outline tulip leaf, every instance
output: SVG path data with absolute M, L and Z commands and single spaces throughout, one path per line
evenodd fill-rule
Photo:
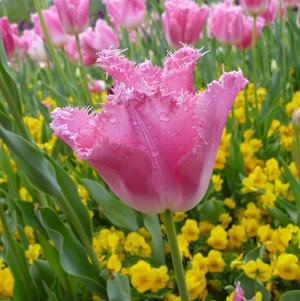
M 107 219 L 113 224 L 121 229 L 125 229 L 131 231 L 136 231 L 139 227 L 137 213 L 119 200 L 113 197 L 104 189 L 102 185 L 97 182 L 93 180 L 87 179 L 82 179 L 82 183 L 85 185 L 91 196 L 94 201 L 100 206 L 101 210 Z
M 18 207 L 21 212 L 25 224 L 31 227 L 36 230 L 42 230 L 41 224 L 40 223 L 36 216 L 35 211 L 34 204 L 30 202 L 24 201 L 20 201 L 16 202 L 16 204 L 17 208 Z
M 92 226 L 90 217 L 87 208 L 81 201 L 78 193 L 77 188 L 74 182 L 64 169 L 58 165 L 55 161 L 48 157 L 48 159 L 52 164 L 55 170 L 56 175 L 56 179 L 61 188 L 63 193 L 78 216 L 83 228 L 86 232 L 86 233 L 89 238 L 91 242 L 92 239 Z
M 60 262 L 62 266 L 67 273 L 76 277 L 92 291 L 103 297 L 106 296 L 104 281 L 100 277 L 95 267 L 91 263 L 88 258 L 85 250 L 71 230 L 65 225 L 62 222 L 55 212 L 50 208 L 41 208 L 38 213 L 38 217 L 50 237 L 54 242 L 57 250 L 58 250 L 60 258 Z
M 45 157 L 42 151 L 26 140 L 20 136 L 12 132 L 8 131 L 3 128 L 0 128 L 0 136 L 15 155 L 19 158 L 22 165 L 28 177 L 31 181 L 33 185 L 44 192 L 54 196 L 58 196 L 61 194 L 61 190 L 56 180 L 54 171 L 52 167 Z
M 203 202 L 200 203 L 197 208 L 200 215 L 200 219 L 203 220 L 211 222 L 212 224 L 216 224 L 218 223 L 219 215 L 221 214 L 225 211 L 224 208 L 223 202 L 213 199 L 208 199 Z
M 131 295 L 131 291 L 128 278 L 127 276 L 119 274 L 120 273 L 113 273 L 108 277 L 107 284 L 107 291 L 109 299 L 109 301 L 121 301 L 119 300 L 126 301 L 130 301 L 132 300 Z
M 292 290 L 287 292 L 286 292 L 280 297 L 279 301 L 299 301 L 300 299 L 300 290 Z
M 157 215 L 155 214 L 150 214 L 145 216 L 144 220 L 144 224 L 147 229 L 151 234 L 152 238 L 151 242 L 152 250 L 152 256 L 151 260 L 153 265 L 158 267 L 165 264 L 164 249 L 162 236 L 161 232 L 159 219 Z
M 289 217 L 288 215 L 287 215 L 281 210 L 275 207 L 269 207 L 268 210 L 272 215 L 279 223 L 282 226 L 286 226 L 291 223 L 292 223 L 292 221 Z
M 291 172 L 287 164 L 281 156 L 279 159 L 281 164 L 282 164 L 284 170 L 285 176 L 289 182 L 291 186 L 291 189 L 295 198 L 296 207 L 299 211 L 300 209 L 300 185 Z

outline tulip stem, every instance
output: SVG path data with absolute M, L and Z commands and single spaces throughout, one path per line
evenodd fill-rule
M 171 251 L 171 256 L 172 260 L 178 287 L 179 289 L 180 296 L 182 301 L 189 301 L 189 297 L 186 283 L 185 278 L 184 271 L 181 258 L 177 239 L 175 226 L 172 213 L 172 212 L 168 210 L 164 212 L 164 222 Z
M 253 67 L 253 85 L 254 89 L 255 109 L 256 116 L 255 120 L 257 121 L 256 124 L 256 132 L 257 130 L 259 137 L 260 135 L 260 126 L 259 122 L 260 118 L 259 119 L 260 114 L 259 111 L 258 99 L 257 90 L 257 64 L 256 45 L 256 31 L 257 17 L 255 14 L 253 17 L 253 24 L 252 37 L 252 41 Z
M 89 103 L 91 103 L 91 99 L 89 91 L 88 82 L 88 80 L 86 70 L 84 65 L 82 52 L 81 50 L 80 39 L 78 34 L 75 35 L 76 39 L 76 43 L 77 49 L 79 55 L 80 63 L 80 71 L 82 79 L 83 89 L 84 87 L 84 92 L 86 99 Z

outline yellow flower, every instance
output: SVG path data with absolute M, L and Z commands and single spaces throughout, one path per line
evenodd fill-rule
M 182 234 L 188 242 L 194 241 L 198 240 L 198 239 L 200 232 L 198 225 L 196 221 L 191 219 L 187 219 L 184 225 L 181 229 Z
M 222 227 L 225 229 L 227 229 L 232 220 L 232 217 L 228 214 L 230 213 L 224 213 L 220 215 L 219 218 L 219 222 L 220 222 Z
M 187 216 L 188 215 L 184 212 L 176 212 L 174 215 L 174 221 L 176 222 L 180 222 L 184 220 Z
M 229 242 L 229 246 L 232 248 L 236 247 L 240 247 L 247 239 L 245 228 L 241 225 L 233 225 L 228 231 Z
M 206 234 L 209 233 L 212 228 L 214 228 L 214 225 L 206 221 L 203 221 L 199 222 L 199 227 L 200 233 Z
M 132 255 L 135 255 L 143 257 L 149 257 L 151 254 L 151 249 L 148 243 L 146 243 L 145 239 L 143 236 L 136 232 L 133 232 L 129 233 L 126 239 L 124 247 L 126 251 Z
M 215 250 L 211 250 L 208 254 L 207 258 L 208 260 L 208 271 L 211 272 L 221 272 L 224 270 L 225 264 L 224 260 L 223 260 L 221 252 Z
M 3 297 L 13 297 L 13 293 L 14 279 L 12 274 L 9 268 L 3 268 L 5 269 L 0 269 L 0 280 L 1 278 L 0 285 L 0 298 Z
M 241 222 L 242 225 L 244 226 L 248 237 L 252 237 L 256 236 L 257 230 L 259 226 L 258 221 L 256 219 L 252 218 L 243 218 Z
M 110 270 L 114 270 L 112 271 L 119 272 L 121 270 L 122 266 L 122 264 L 119 258 L 116 254 L 112 254 L 109 259 L 107 263 L 107 268 Z
M 284 252 L 286 247 L 288 246 L 290 239 L 291 241 L 292 236 L 289 230 L 284 228 L 275 229 L 277 230 L 272 233 L 272 237 L 271 240 L 270 240 L 265 243 L 266 247 L 267 250 L 272 253 L 280 252 Z
M 225 198 L 224 201 L 224 205 L 231 209 L 234 209 L 236 206 L 236 204 L 233 198 Z
M 226 247 L 228 243 L 227 234 L 224 228 L 220 226 L 217 226 L 213 228 L 210 233 L 210 236 L 207 241 L 208 244 L 215 249 L 222 250 L 224 250 Z
M 140 293 L 144 293 L 145 291 L 150 290 L 153 285 L 155 279 L 154 274 L 151 267 L 147 262 L 140 260 L 140 261 L 130 268 L 131 282 L 131 283 L 136 290 Z
M 247 193 L 259 190 L 265 188 L 265 187 L 267 183 L 267 177 L 260 166 L 257 166 L 254 170 L 249 176 L 244 178 L 242 181 L 243 186 L 244 186 L 241 191 L 243 192 L 241 193 Z
M 279 121 L 275 119 L 276 120 L 272 120 L 270 127 L 268 131 L 268 137 L 270 137 L 276 132 L 280 125 L 280 121 Z
M 191 256 L 189 249 L 189 243 L 186 239 L 182 234 L 178 234 L 180 235 L 177 235 L 177 238 L 179 249 L 181 256 L 183 256 L 188 258 L 192 257 Z
M 28 248 L 25 252 L 26 257 L 27 257 L 30 264 L 32 264 L 34 260 L 38 259 L 41 254 L 41 246 L 38 244 L 30 244 Z
M 212 176 L 212 180 L 213 186 L 215 191 L 218 192 L 222 190 L 223 179 L 222 179 L 220 174 L 216 175 L 214 175 Z
M 192 261 L 192 269 L 198 269 L 204 273 L 205 275 L 208 271 L 208 259 L 205 257 L 200 253 L 197 253 L 193 256 Z
M 244 217 L 249 218 L 253 218 L 259 220 L 260 220 L 261 216 L 261 210 L 254 204 L 256 203 L 251 202 L 247 204 L 247 207 L 245 211 L 244 212 Z
M 32 202 L 33 200 L 32 196 L 30 194 L 26 188 L 22 186 L 19 190 L 19 194 L 21 199 L 24 201 Z
M 181 298 L 180 297 L 173 294 L 167 294 L 164 299 L 164 301 L 181 301 Z
M 275 230 L 271 229 L 269 224 L 267 225 L 263 225 L 259 227 L 257 231 L 257 235 L 259 239 L 260 242 L 263 243 L 272 239 L 272 235 L 274 231 Z
M 252 260 L 248 261 L 243 267 L 243 270 L 248 277 L 252 279 L 261 280 L 259 281 L 265 282 L 270 280 L 272 275 L 272 267 L 269 265 L 265 263 L 259 258 L 256 261 Z
M 274 158 L 270 158 L 272 159 L 267 160 L 266 163 L 265 171 L 267 176 L 270 181 L 274 180 L 280 177 L 281 173 L 278 161 Z
M 293 254 L 284 253 L 280 255 L 279 256 L 275 265 L 275 274 L 282 278 L 282 279 L 289 280 L 294 280 L 298 278 L 299 278 L 300 274 L 299 259 Z
M 161 267 L 154 269 L 152 269 L 152 272 L 154 276 L 154 280 L 152 285 L 151 287 L 151 291 L 155 293 L 156 292 L 165 287 L 169 279 L 168 273 L 167 275 L 168 270 L 166 266 L 161 266 Z
M 200 270 L 196 269 L 197 270 L 191 269 L 186 272 L 186 279 L 190 300 L 194 300 L 198 298 L 204 291 L 206 287 L 206 280 L 205 276 Z

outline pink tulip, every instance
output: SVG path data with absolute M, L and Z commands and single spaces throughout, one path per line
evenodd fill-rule
M 242 39 L 236 46 L 239 48 L 244 49 L 248 49 L 252 44 L 252 39 L 253 23 L 253 19 L 254 18 L 245 16 L 244 18 L 243 27 L 243 35 Z M 260 17 L 258 17 L 256 21 L 256 40 L 258 40 L 262 30 L 265 23 L 264 19 Z
M 258 15 L 267 11 L 268 8 L 270 3 L 270 0 L 240 0 L 241 5 L 246 12 L 251 15 Z
M 78 50 L 77 49 L 76 40 L 75 36 L 68 35 L 68 40 L 65 46 L 64 45 L 64 49 L 70 60 L 79 60 Z M 80 38 L 82 35 L 81 33 Z M 80 40 L 82 40 L 81 37 Z
M 74 35 L 81 33 L 88 27 L 89 23 L 90 0 L 54 0 L 54 5 L 56 6 L 58 13 L 60 19 L 65 32 L 69 34 Z
M 64 46 L 67 42 L 68 40 L 67 34 L 63 31 L 63 28 L 58 16 L 57 9 L 53 6 L 50 8 L 45 10 L 44 9 L 42 13 L 46 23 L 48 31 L 52 41 L 55 48 L 60 48 Z M 39 18 L 37 14 L 33 14 L 31 17 L 32 22 L 34 23 L 34 27 L 37 33 L 44 39 L 44 35 Z
M 190 0 L 167 0 L 164 5 L 165 7 L 165 11 L 162 16 L 163 28 L 166 38 L 169 44 L 173 47 L 178 48 L 182 46 L 182 43 L 187 44 L 195 44 L 199 38 L 203 27 L 208 15 L 209 11 L 207 6 L 201 6 L 197 5 L 194 1 Z
M 283 2 L 284 6 L 289 7 L 293 7 L 291 8 L 296 7 L 300 7 L 300 0 L 284 0 Z
M 139 26 L 143 22 L 145 14 L 145 0 L 102 0 L 106 6 L 107 10 L 112 22 L 115 26 L 116 30 L 121 26 L 130 30 L 135 28 Z
M 255 301 L 255 298 L 250 299 L 248 300 L 244 295 L 244 290 L 241 288 L 240 283 L 239 281 L 236 286 L 236 288 L 234 292 L 234 295 L 232 301 L 251 301 Z
M 43 41 L 39 35 L 33 30 L 25 30 L 22 36 L 17 39 L 17 43 L 18 47 L 20 50 L 20 55 L 22 59 L 26 53 L 30 56 L 31 59 L 40 62 L 44 62 L 48 60 L 47 54 L 44 45 Z
M 260 14 L 260 17 L 264 18 L 266 24 L 268 24 L 273 23 L 277 16 L 278 10 L 278 0 L 271 0 L 266 11 L 264 13 Z
M 115 86 L 102 111 L 93 113 L 88 109 L 71 108 L 57 109 L 52 112 L 53 121 L 50 125 L 55 134 L 76 151 L 80 158 L 88 161 L 99 173 L 114 192 L 130 206 L 145 213 L 159 213 L 168 209 L 174 211 L 189 210 L 201 200 L 207 190 L 224 126 L 234 99 L 247 82 L 241 71 L 225 73 L 219 81 L 213 81 L 204 92 L 196 93 L 193 84 L 193 75 L 195 64 L 202 53 L 190 47 L 184 47 L 165 59 L 163 68 L 154 66 L 149 60 L 141 64 L 136 64 L 123 57 L 118 50 L 102 50 L 99 55 L 100 66 L 113 77 Z
M 1 17 L 0 20 L 0 30 L 4 47 L 8 59 L 11 59 L 14 53 L 15 49 L 15 43 L 12 29 L 7 17 Z
M 89 78 L 89 85 L 88 83 L 89 91 L 92 93 L 99 93 L 105 90 L 106 86 L 105 82 L 101 80 L 95 80 L 91 78 L 90 80 Z
M 100 50 L 104 49 L 113 48 L 117 48 L 119 43 L 116 35 L 111 27 L 103 20 L 99 19 L 96 24 L 94 29 L 88 28 L 85 32 L 80 35 L 81 44 L 82 48 L 84 61 L 85 65 L 90 65 L 95 63 L 97 59 L 97 54 Z
M 243 37 L 243 22 L 244 16 L 242 10 L 239 6 L 233 5 L 230 0 L 223 3 L 216 4 L 212 7 L 209 18 L 209 34 L 216 39 L 222 43 L 229 45 L 235 45 L 241 41 Z

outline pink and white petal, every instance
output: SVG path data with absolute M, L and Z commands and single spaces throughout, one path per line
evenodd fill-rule
M 189 46 L 185 46 L 176 51 L 175 53 L 165 59 L 164 64 L 164 68 L 162 74 L 162 90 L 167 94 L 173 92 L 178 92 L 185 91 L 193 93 L 194 91 L 194 77 L 193 75 L 195 66 L 197 61 L 202 55 L 200 51 Z

